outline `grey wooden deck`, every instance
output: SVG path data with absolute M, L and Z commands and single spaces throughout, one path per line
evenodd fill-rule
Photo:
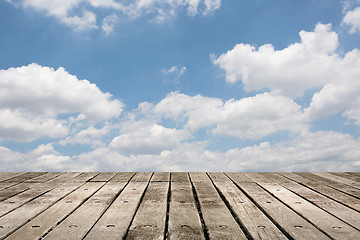
M 342 239 L 360 239 L 360 173 L 207 173 L 201 172 L 187 173 L 183 172 L 163 173 L 139 172 L 135 173 L 123 172 L 23 172 L 0 172 L 0 239 L 163 239 Z

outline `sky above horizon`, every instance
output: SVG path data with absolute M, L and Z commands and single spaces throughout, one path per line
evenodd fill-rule
M 313 0 L 291 1 L 281 0 L 38 0 L 0 0 L 0 171 L 360 171 L 360 0 L 343 1 Z

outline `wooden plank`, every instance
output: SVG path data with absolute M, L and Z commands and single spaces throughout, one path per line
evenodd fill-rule
M 202 227 L 200 218 L 197 209 L 190 182 L 187 174 L 176 174 L 175 180 L 179 180 L 171 183 L 171 193 L 169 213 L 168 234 L 168 239 L 186 239 L 201 240 L 205 239 Z M 172 172 L 171 178 L 172 182 L 174 180 Z M 187 175 L 187 183 L 185 180 Z
M 48 173 L 41 175 L 37 177 L 26 180 L 25 182 L 38 183 L 42 183 L 50 180 L 54 178 L 63 174 L 65 173 L 57 172 L 48 172 Z
M 156 182 L 169 182 L 170 180 L 170 172 L 155 172 L 151 178 L 151 180 L 149 181 Z
M 88 182 L 78 189 L 71 193 L 67 196 L 58 202 L 36 217 L 16 231 L 7 238 L 8 240 L 15 239 L 38 239 L 51 230 L 56 227 L 57 223 L 61 221 L 77 208 L 88 198 L 95 193 L 98 189 L 102 187 L 105 183 L 101 182 Z
M 165 233 L 165 226 L 167 210 L 167 199 L 169 187 L 169 182 L 150 182 L 143 199 L 132 223 L 128 231 L 126 238 L 129 239 L 164 239 Z
M 131 182 L 149 182 L 150 179 L 153 174 L 152 172 L 137 172 L 133 177 L 131 180 Z
M 217 192 L 211 181 L 205 173 L 190 173 L 190 179 L 195 189 L 200 206 L 205 225 L 206 225 L 208 236 L 209 234 L 210 239 L 247 239 L 244 233 L 231 214 L 231 213 Z
M 128 182 L 135 174 L 135 172 L 121 172 L 117 173 L 110 181 L 111 182 Z
M 15 185 L 19 183 L 10 182 L 6 183 L 2 182 L 0 182 L 0 191 L 7 188 Z
M 351 186 L 355 188 L 360 189 L 360 182 L 358 182 L 348 179 L 338 176 L 329 173 L 321 172 L 316 172 L 312 174 L 314 174 L 318 176 L 332 180 L 332 181 L 347 185 Z
M 78 174 L 75 173 L 65 173 L 53 178 L 46 182 L 41 184 L 38 184 L 20 193 L 1 202 L 0 203 L 0 216 L 2 216 L 11 211 L 42 194 L 43 194 L 52 189 L 62 184 L 67 180 L 71 179 Z
M 316 226 L 321 229 L 331 237 L 337 239 L 355 239 L 359 236 L 360 232 L 356 229 L 340 220 L 332 215 L 326 212 L 305 199 L 302 198 L 280 185 L 276 183 L 262 175 L 258 173 L 246 173 L 245 175 L 253 180 L 280 200 L 295 211 L 311 222 Z
M 331 172 L 331 174 L 339 176 L 345 178 L 358 182 L 360 182 L 360 176 L 357 176 L 349 173 L 341 172 Z
M 298 195 L 303 198 L 309 201 L 315 205 L 325 210 L 340 219 L 354 227 L 360 230 L 360 213 L 341 204 L 331 199 L 308 188 L 303 186 L 280 175 L 275 173 L 263 173 L 261 174 L 271 179 L 290 190 Z
M 92 182 L 106 182 L 113 178 L 117 173 L 115 172 L 101 172 L 101 173 L 97 175 L 93 178 L 88 181 Z
M 264 239 L 288 239 L 271 221 L 250 199 L 235 186 L 227 176 L 222 173 L 209 173 L 215 185 L 224 197 L 239 220 L 245 227 L 253 239 L 263 240 Z
M 121 193 L 110 206 L 90 231 L 85 237 L 84 239 L 105 239 L 109 240 L 114 239 L 123 239 L 139 204 L 145 190 L 149 182 L 136 182 L 130 181 L 129 183 Z
M 26 172 L 0 172 L 0 182 L 13 178 L 20 175 L 26 174 Z
M 19 183 L 24 182 L 30 179 L 37 177 L 41 175 L 46 174 L 46 172 L 27 172 L 29 173 L 22 174 L 6 180 L 3 182 L 17 182 Z
M 7 236 L 23 225 L 54 204 L 62 198 L 82 185 L 81 183 L 66 183 L 29 202 L 9 213 L 1 217 L 0 218 L 0 239 L 1 239 Z
M 290 179 L 299 183 L 309 188 L 330 198 L 357 211 L 360 211 L 360 200 L 347 194 L 318 182 L 308 179 L 294 173 L 277 173 L 279 174 Z
M 75 172 L 67 172 L 66 174 L 72 175 L 72 177 L 65 181 L 74 182 L 81 182 L 83 183 L 88 181 L 93 178 L 100 173 L 98 172 L 81 172 L 83 173 Z
M 126 182 L 108 182 L 97 192 L 74 212 L 62 222 L 52 231 L 47 235 L 46 235 L 44 239 L 54 239 L 58 240 L 65 239 L 63 240 L 72 239 L 82 239 L 104 212 L 123 188 L 126 184 Z
M 209 178 L 206 173 L 202 172 L 191 172 L 189 173 L 190 175 L 190 179 L 191 177 L 190 181 L 193 183 L 197 182 L 201 182 L 210 183 L 211 182 Z
M 360 198 L 360 193 L 359 189 L 337 182 L 323 177 L 311 173 L 303 172 L 297 172 L 296 174 L 300 175 L 301 176 L 317 182 L 317 183 L 326 185 L 342 192 L 346 193 L 355 197 Z
M 23 182 L 7 188 L 5 189 L 0 190 L 0 201 L 3 201 L 9 198 L 27 190 L 30 188 L 35 186 L 39 184 L 37 183 L 31 183 Z
M 171 182 L 183 182 L 188 183 L 190 182 L 189 178 L 189 174 L 186 172 L 172 172 L 171 175 Z
M 241 173 L 226 173 L 235 183 L 238 187 L 242 189 L 251 200 L 256 203 L 257 206 L 263 210 L 266 214 L 276 225 L 280 229 L 282 229 L 282 232 L 286 232 L 289 237 L 295 239 L 330 239 L 325 234 L 320 231 L 307 221 L 270 194 L 262 188 L 257 184 L 245 176 Z

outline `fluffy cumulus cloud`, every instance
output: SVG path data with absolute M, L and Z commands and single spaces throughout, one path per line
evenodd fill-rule
M 127 156 L 113 148 L 105 147 L 100 147 L 92 151 L 72 156 L 63 156 L 56 152 L 50 144 L 40 146 L 35 150 L 25 153 L 16 152 L 0 146 L 0 165 L 4 166 L 3 170 L 8 171 L 50 171 L 132 171 L 358 171 L 360 167 L 360 139 L 356 139 L 349 135 L 335 132 L 319 132 L 313 133 L 306 132 L 292 139 L 276 143 L 262 142 L 253 146 L 230 149 L 224 152 L 207 150 L 207 143 L 197 141 L 189 143 L 185 142 L 170 150 L 165 150 L 158 154 L 132 154 Z
M 225 71 L 227 81 L 233 83 L 239 81 L 243 81 L 245 90 L 250 91 L 257 91 L 263 89 L 269 89 L 271 93 L 283 95 L 293 98 L 297 98 L 302 96 L 305 90 L 320 88 L 321 90 L 314 94 L 309 108 L 305 109 L 306 116 L 310 121 L 320 117 L 328 117 L 344 110 L 343 116 L 353 120 L 359 125 L 360 100 L 358 94 L 360 91 L 360 52 L 357 48 L 342 55 L 337 53 L 337 49 L 339 45 L 337 32 L 331 31 L 331 24 L 324 25 L 319 23 L 313 32 L 300 31 L 301 42 L 293 44 L 282 50 L 275 50 L 273 46 L 269 44 L 261 46 L 257 49 L 249 44 L 238 44 L 232 49 L 217 58 L 213 57 L 213 63 Z
M 338 46 L 338 37 L 336 33 L 331 31 L 331 25 L 318 24 L 313 32 L 300 31 L 301 42 L 293 44 L 282 50 L 275 50 L 273 45 L 269 44 L 263 45 L 257 49 L 253 46 L 248 44 L 238 44 L 232 49 L 217 58 L 212 54 L 214 64 L 218 66 L 225 71 L 227 81 L 233 83 L 239 81 L 243 81 L 245 90 L 250 91 L 255 91 L 263 89 L 270 89 L 272 92 L 292 97 L 297 97 L 302 96 L 304 90 L 322 86 L 326 82 L 338 77 L 343 70 L 337 68 L 342 59 L 335 53 Z
M 170 119 L 177 122 L 181 126 L 191 132 L 195 132 L 202 128 L 207 128 L 213 135 L 222 135 L 246 139 L 259 139 L 277 132 L 287 130 L 293 132 L 301 132 L 307 130 L 307 120 L 304 118 L 301 107 L 290 98 L 269 93 L 259 94 L 253 97 L 243 98 L 239 100 L 232 99 L 225 101 L 218 98 L 205 97 L 200 95 L 194 96 L 190 96 L 177 92 L 172 92 L 155 105 L 147 103 L 140 104 L 139 108 L 139 112 L 148 117 L 155 119 Z
M 350 28 L 350 33 L 354 33 L 360 31 L 360 7 L 358 7 L 353 10 L 347 11 L 346 14 L 343 19 L 343 23 L 348 25 L 352 28 Z
M 69 132 L 70 125 L 80 121 L 86 121 L 93 122 L 102 121 L 118 117 L 122 111 L 123 105 L 119 100 L 112 100 L 110 93 L 104 93 L 95 85 L 86 80 L 80 80 L 75 76 L 68 73 L 62 68 L 55 70 L 52 68 L 44 67 L 34 63 L 26 66 L 4 70 L 0 70 L 0 139 L 14 139 L 22 141 L 27 141 L 36 139 L 40 137 L 47 137 L 56 138 L 65 137 Z
M 116 137 L 110 142 L 109 146 L 113 148 L 117 149 L 123 153 L 136 154 L 158 154 L 164 151 L 173 149 L 178 144 L 184 140 L 188 139 L 191 137 L 190 133 L 185 130 L 180 130 L 173 128 L 167 128 L 158 124 L 150 122 L 144 121 L 127 121 L 121 125 L 123 125 L 120 135 Z
M 111 11 L 114 12 L 101 20 L 101 28 L 107 35 L 111 32 L 118 21 L 119 16 L 129 19 L 144 17 L 148 18 L 152 22 L 162 22 L 170 17 L 174 16 L 183 9 L 187 9 L 187 13 L 192 16 L 200 14 L 203 15 L 210 15 L 220 8 L 221 4 L 221 0 L 135 0 L 133 1 L 121 0 L 38 0 L 6 0 L 16 6 L 21 6 L 25 8 L 32 8 L 47 15 L 55 18 L 61 22 L 77 30 L 83 30 L 100 28 L 96 17 L 99 11 L 103 10 L 107 13 Z

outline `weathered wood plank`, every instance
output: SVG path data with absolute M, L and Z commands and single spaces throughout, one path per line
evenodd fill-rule
M 291 238 L 296 239 L 330 239 L 325 234 L 320 231 L 307 221 L 270 194 L 262 188 L 257 184 L 245 176 L 241 173 L 226 173 L 236 184 L 240 188 L 245 192 L 247 196 L 251 198 L 252 201 L 265 212 L 266 212 L 267 216 L 271 218 L 278 228 L 282 229 L 282 232 L 286 232 Z
M 13 178 L 20 175 L 26 174 L 26 172 L 0 172 L 0 182 Z
M 360 193 L 359 189 L 337 182 L 323 177 L 316 175 L 312 173 L 302 172 L 296 172 L 296 174 L 309 179 L 315 181 L 319 184 L 324 184 L 335 189 L 353 196 L 360 198 Z
M 360 176 L 357 176 L 349 173 L 341 172 L 331 172 L 331 174 L 336 175 L 341 177 L 346 178 L 350 180 L 357 181 L 355 182 L 360 182 Z
M 29 202 L 9 213 L 1 217 L 0 218 L 0 239 L 1 239 L 7 236 L 23 225 L 54 204 L 62 198 L 82 185 L 81 183 L 66 183 Z
M 42 194 L 62 184 L 67 180 L 69 180 L 73 178 L 73 177 L 77 175 L 76 173 L 66 173 L 59 175 L 56 177 L 51 179 L 44 183 L 40 184 L 38 184 L 20 193 L 1 202 L 0 203 L 0 216 L 2 216 L 11 211 Z M 24 184 L 26 183 L 21 183 Z
M 355 210 L 360 211 L 360 200 L 354 197 L 335 189 L 325 185 L 326 184 L 319 183 L 301 176 L 294 173 L 287 173 L 283 172 L 281 173 L 277 173 L 279 174 L 290 179 L 299 183 L 307 187 L 328 197 L 334 200 Z
M 227 176 L 222 173 L 209 173 L 215 185 L 225 198 L 232 210 L 236 215 L 237 217 L 245 227 L 253 239 L 263 240 L 264 239 L 288 239 L 271 221 L 251 200 L 247 198 L 245 194 L 240 191 L 231 181 Z
M 121 172 L 117 173 L 110 181 L 111 182 L 128 182 L 135 174 L 135 172 Z
M 66 181 L 77 182 L 86 182 L 93 178 L 94 177 L 100 173 L 96 172 L 84 172 L 80 173 L 76 172 L 68 172 L 65 174 L 71 174 L 75 175 L 70 179 Z
M 25 181 L 25 182 L 38 183 L 42 183 L 50 180 L 54 178 L 63 174 L 65 173 L 57 172 L 48 172 L 48 173 L 41 175 L 37 177 L 32 178 Z
M 253 180 L 276 197 L 283 202 L 288 206 L 310 221 L 315 225 L 326 233 L 333 238 L 338 239 L 355 239 L 359 236 L 360 232 L 356 229 L 321 209 L 310 202 L 302 198 L 280 185 L 273 181 L 258 173 L 246 173 L 245 175 Z
M 106 183 L 102 182 L 88 182 L 78 189 L 71 193 L 67 196 L 46 210 L 16 231 L 7 238 L 8 240 L 15 239 L 38 239 L 55 227 L 56 227 L 57 223 L 61 221 L 69 215 L 73 211 L 78 207 L 88 198 L 93 194 Z
M 307 200 L 330 213 L 340 219 L 351 225 L 359 230 L 360 230 L 360 213 L 337 202 L 331 199 L 308 188 L 303 186 L 280 175 L 275 173 L 263 173 L 261 174 L 273 180 L 283 186 Z
M 10 182 L 6 183 L 2 182 L 0 184 L 0 191 L 7 188 L 15 185 L 19 183 Z
M 100 217 L 103 213 L 126 184 L 126 182 L 108 182 L 97 192 L 89 199 L 84 203 L 74 212 L 52 231 L 47 235 L 46 235 L 44 239 L 64 240 L 73 239 L 82 239 Z
M 142 196 L 149 182 L 136 182 L 130 181 L 126 187 L 110 206 L 86 236 L 85 239 L 105 239 L 109 240 L 114 239 L 122 239 L 125 235 L 132 219 L 140 202 Z
M 17 182 L 19 183 L 24 182 L 30 179 L 37 177 L 41 175 L 46 174 L 46 172 L 30 172 L 16 176 L 12 178 L 10 178 L 2 182 Z
M 106 182 L 113 178 L 117 173 L 115 172 L 101 172 L 101 173 L 97 175 L 93 178 L 88 181 L 92 182 Z
M 201 240 L 205 239 L 202 227 L 200 218 L 197 209 L 190 182 L 187 173 L 177 174 L 176 173 L 175 182 L 171 182 L 171 196 L 169 214 L 168 235 L 168 239 L 173 240 L 191 239 L 192 240 Z M 174 180 L 172 172 L 171 180 Z M 187 175 L 187 183 L 185 180 Z
M 360 182 L 358 182 L 348 179 L 338 176 L 329 173 L 321 172 L 316 172 L 312 174 L 314 174 L 324 178 L 326 178 L 335 182 L 336 182 L 347 185 L 351 186 L 355 188 L 360 189 Z
M 190 173 L 190 179 L 195 189 L 198 199 L 204 220 L 210 239 L 247 239 L 244 233 L 231 214 L 231 213 L 222 200 L 206 173 Z
M 3 201 L 18 194 L 27 190 L 39 184 L 37 183 L 28 183 L 24 182 L 12 186 L 5 189 L 0 190 L 0 201 Z
M 169 182 L 170 180 L 170 172 L 155 172 L 151 178 L 150 181 L 155 182 Z
M 150 182 L 143 199 L 132 223 L 129 229 L 127 234 L 126 239 L 164 239 L 165 233 L 165 225 L 167 209 L 167 198 L 169 187 L 169 182 Z
M 133 177 L 131 180 L 131 182 L 149 182 L 151 177 L 152 177 L 153 173 L 151 172 L 137 172 Z
M 172 172 L 171 175 L 171 182 L 183 182 L 188 183 L 190 182 L 189 178 L 189 174 L 186 172 Z

